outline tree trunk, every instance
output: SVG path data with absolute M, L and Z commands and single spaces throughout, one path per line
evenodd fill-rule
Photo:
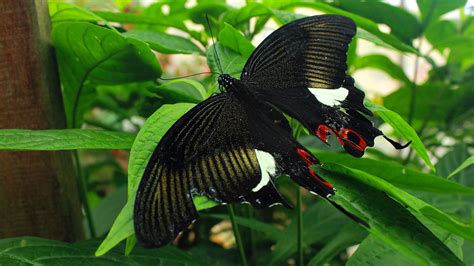
M 44 129 L 65 127 L 65 119 L 54 54 L 50 36 L 50 22 L 46 0 L 0 0 L 0 129 L 13 128 Z M 68 241 L 75 241 L 83 238 L 82 216 L 71 153 L 67 152 L 20 152 L 0 151 L 0 238 L 29 235 Z

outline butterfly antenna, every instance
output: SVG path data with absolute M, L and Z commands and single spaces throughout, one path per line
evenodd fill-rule
M 185 78 L 191 77 L 199 75 L 208 74 L 216 74 L 216 72 L 200 72 L 202 73 L 197 73 L 189 75 L 176 77 L 170 78 L 163 78 L 161 77 L 157 79 L 164 80 L 173 80 Z
M 223 70 L 221 65 L 220 62 L 217 51 L 215 44 L 214 38 L 212 30 L 210 23 L 209 18 L 206 12 L 206 20 L 210 31 L 211 37 L 212 42 L 213 46 L 214 55 L 216 59 L 217 65 L 221 74 L 223 73 Z

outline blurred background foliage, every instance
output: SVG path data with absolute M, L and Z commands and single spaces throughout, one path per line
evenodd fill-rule
M 402 182 L 400 187 L 435 207 L 469 222 L 473 208 L 473 196 L 452 192 L 429 191 L 416 182 L 419 176 L 427 175 L 445 178 L 472 155 L 474 130 L 474 30 L 473 3 L 462 0 L 379 1 L 375 0 L 293 1 L 228 1 L 204 0 L 199 1 L 73 0 L 49 3 L 54 30 L 66 111 L 70 128 L 93 128 L 137 134 L 149 116 L 164 104 L 200 102 L 216 91 L 216 75 L 201 75 L 186 79 L 163 81 L 156 77 L 170 78 L 217 70 L 211 44 L 210 30 L 202 14 L 208 14 L 218 53 L 225 72 L 238 77 L 246 60 L 255 47 L 270 33 L 283 24 L 300 17 L 325 13 L 341 14 L 352 18 L 358 25 L 358 32 L 350 47 L 348 62 L 349 72 L 371 101 L 396 112 L 414 128 L 425 145 L 437 172 L 431 172 L 425 162 L 410 149 L 396 151 L 381 140 L 360 161 L 340 154 L 342 150 L 334 139 L 329 147 L 303 131 L 297 134 L 300 142 L 312 149 L 322 162 L 336 162 L 376 175 L 384 175 L 390 165 L 408 175 L 413 185 Z M 250 264 L 294 265 L 300 248 L 305 262 L 314 265 L 415 265 L 413 261 L 404 254 L 376 238 L 324 201 L 302 190 L 301 201 L 303 228 L 302 247 L 298 248 L 297 231 L 297 211 L 278 206 L 258 211 L 246 205 L 236 206 L 246 258 Z M 154 263 L 157 257 L 171 263 L 223 265 L 240 264 L 234 236 L 224 205 L 201 211 L 202 217 L 173 244 L 185 250 L 186 254 L 170 247 L 159 251 L 135 249 L 126 262 Z M 82 150 L 79 154 L 89 205 L 94 237 L 104 237 L 127 200 L 127 176 L 129 152 L 125 150 Z M 450 232 L 441 240 L 468 265 L 474 264 L 474 244 Z M 65 47 L 80 46 L 80 38 L 86 39 L 91 32 L 110 43 L 102 44 L 102 51 L 76 54 L 81 66 L 76 67 Z M 468 166 L 448 179 L 474 189 L 474 168 Z M 291 202 L 296 204 L 299 195 L 295 184 L 286 178 L 279 178 L 278 187 Z M 386 133 L 406 142 L 377 115 L 372 120 Z M 82 24 L 62 24 L 74 21 L 85 22 L 98 28 L 91 29 Z M 92 58 L 114 58 L 111 63 L 95 62 Z M 420 218 L 434 232 L 436 226 Z M 108 257 L 119 257 L 117 251 Z M 124 53 L 120 47 L 130 47 Z

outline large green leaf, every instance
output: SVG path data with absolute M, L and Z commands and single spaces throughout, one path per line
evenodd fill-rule
M 431 23 L 435 21 L 442 15 L 450 11 L 454 10 L 463 6 L 466 4 L 467 0 L 448 0 L 450 1 L 442 0 L 416 0 L 421 14 L 422 24 L 423 29 L 427 27 Z
M 377 178 L 364 173 L 360 171 L 351 169 L 333 164 L 326 164 L 322 167 L 317 165 L 316 170 L 325 180 L 334 184 L 337 189 L 337 193 L 329 199 L 340 205 L 347 210 L 367 222 L 371 226 L 367 229 L 379 239 L 390 245 L 418 263 L 424 265 L 462 265 L 462 262 L 429 230 L 421 223 L 402 205 L 385 194 L 387 193 L 403 204 L 407 204 L 407 200 L 403 201 L 405 195 L 401 196 L 397 195 L 394 188 L 387 189 L 376 184 L 385 183 Z
M 435 193 L 455 195 L 474 195 L 474 189 L 433 174 L 427 174 L 403 165 L 385 160 L 376 160 L 368 158 L 355 158 L 347 154 L 324 152 L 318 150 L 310 149 L 316 157 L 324 163 L 330 162 L 337 163 L 342 162 L 345 166 L 360 170 L 383 179 L 400 188 L 419 191 L 435 192 Z
M 150 30 L 136 29 L 123 33 L 122 35 L 136 39 L 148 43 L 152 49 L 162 53 L 169 54 L 183 54 L 202 53 L 201 49 L 188 39 L 178 36 L 169 34 L 162 32 Z
M 228 23 L 224 23 L 224 27 L 219 34 L 219 42 L 221 45 L 229 48 L 243 56 L 243 57 L 248 58 L 255 48 L 249 40 L 245 38 L 242 34 Z
M 356 58 L 351 66 L 357 70 L 364 68 L 372 68 L 381 70 L 387 73 L 393 78 L 403 82 L 407 84 L 411 84 L 410 79 L 406 75 L 403 69 L 398 65 L 392 62 L 387 56 L 378 54 L 372 54 Z
M 329 14 L 335 14 L 342 15 L 348 17 L 352 19 L 356 22 L 357 26 L 367 31 L 376 36 L 380 39 L 386 43 L 403 52 L 418 53 L 417 50 L 410 45 L 405 43 L 401 41 L 394 35 L 385 33 L 379 30 L 378 25 L 374 22 L 366 18 L 350 12 L 340 9 L 334 7 L 324 3 L 316 2 L 295 2 L 286 6 L 285 8 L 303 7 L 315 9 Z
M 412 14 L 403 8 L 394 6 L 377 0 L 369 0 L 365 1 L 361 0 L 341 0 L 336 3 L 343 9 L 369 19 L 377 23 L 388 25 L 391 29 L 391 33 L 403 40 L 407 43 L 411 43 L 411 40 L 419 36 L 421 31 L 421 27 L 416 17 Z
M 135 137 L 134 135 L 122 132 L 95 130 L 89 129 L 62 129 L 40 130 L 12 129 L 4 129 L 0 131 L 0 150 L 63 150 L 86 149 L 130 149 Z
M 95 257 L 93 252 L 99 242 L 92 240 L 85 241 L 72 244 L 58 241 L 33 237 L 20 237 L 18 238 L 9 238 L 0 240 L 0 265 L 202 265 L 199 260 L 185 252 L 171 246 L 158 249 L 137 249 L 131 256 L 124 256 L 119 248 L 102 257 Z
M 376 113 L 395 130 L 397 134 L 403 138 L 408 141 L 412 141 L 411 146 L 415 151 L 423 160 L 429 166 L 431 170 L 435 171 L 434 165 L 432 163 L 429 157 L 425 147 L 421 140 L 414 129 L 404 120 L 402 119 L 400 115 L 384 107 L 375 104 L 369 101 L 366 101 L 367 108 Z
M 93 22 L 104 21 L 104 19 L 88 10 L 79 7 L 71 4 L 51 1 L 48 4 L 49 11 L 51 18 L 51 22 L 55 23 L 67 21 L 89 21 Z
M 67 121 L 70 127 L 76 127 L 81 124 L 82 114 L 87 107 L 81 96 L 91 84 L 119 84 L 157 79 L 161 74 L 161 68 L 150 48 L 144 43 L 137 40 L 127 39 L 115 32 L 105 28 L 87 23 L 79 22 L 63 22 L 53 28 L 53 39 L 56 50 L 63 92 L 63 98 Z
M 360 245 L 354 255 L 348 261 L 347 265 L 386 265 L 386 264 L 403 266 L 408 265 L 417 265 L 402 253 L 391 246 L 385 243 L 373 235 L 369 235 Z M 446 231 L 428 221 L 425 218 L 420 221 L 443 242 L 458 258 L 463 259 L 463 252 L 462 247 L 464 242 L 462 238 Z M 423 218 L 418 215 L 418 219 Z
M 383 191 L 402 204 L 430 219 L 438 225 L 448 231 L 463 237 L 474 242 L 474 224 L 467 224 L 452 216 L 436 208 L 403 190 L 399 189 L 382 179 L 358 170 L 342 166 L 332 163 L 326 163 L 323 168 L 328 171 L 340 173 L 345 176 L 354 178 L 359 182 L 361 182 L 378 190 L 379 191 Z

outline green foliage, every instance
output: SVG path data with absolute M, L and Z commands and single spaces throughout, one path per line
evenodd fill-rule
M 0 264 L 5 265 L 20 265 L 24 264 L 39 265 L 107 265 L 111 264 L 132 265 L 203 265 L 198 259 L 183 251 L 171 246 L 156 250 L 145 249 L 141 248 L 136 250 L 134 254 L 127 256 L 123 256 L 123 247 L 116 248 L 105 256 L 99 257 L 94 257 L 94 247 L 98 244 L 96 240 L 90 240 L 71 244 L 58 241 L 43 239 L 32 237 L 21 237 L 12 239 L 4 239 L 0 240 Z
M 463 10 L 466 0 L 417 0 L 419 11 L 409 10 L 377 0 L 301 1 L 248 1 L 246 5 L 235 7 L 218 0 L 198 1 L 193 7 L 184 1 L 159 1 L 146 7 L 129 0 L 114 0 L 117 12 L 93 10 L 56 1 L 48 4 L 53 28 L 52 35 L 57 59 L 68 129 L 40 130 L 0 129 L 0 150 L 81 150 L 81 162 L 92 208 L 93 226 L 103 240 L 93 240 L 72 244 L 36 238 L 17 238 L 0 240 L 0 264 L 24 263 L 77 264 L 119 263 L 123 264 L 234 265 L 238 256 L 235 250 L 227 251 L 210 241 L 211 227 L 217 222 L 228 219 L 226 209 L 205 197 L 195 197 L 194 202 L 202 217 L 177 240 L 179 247 L 187 247 L 187 252 L 171 246 L 147 251 L 136 245 L 133 224 L 133 207 L 136 190 L 147 163 L 157 144 L 171 126 L 192 107 L 217 91 L 216 75 L 199 79 L 158 80 L 162 76 L 173 77 L 209 71 L 207 66 L 197 63 L 189 69 L 180 65 L 174 71 L 172 61 L 176 54 L 187 54 L 186 61 L 206 62 L 213 73 L 222 71 L 238 78 L 247 59 L 255 48 L 261 33 L 268 34 L 267 28 L 272 20 L 281 25 L 302 17 L 301 9 L 348 16 L 358 24 L 358 31 L 349 51 L 348 66 L 351 74 L 367 67 L 386 73 L 400 84 L 390 95 L 366 101 L 367 107 L 375 113 L 376 122 L 390 137 L 412 142 L 409 152 L 396 153 L 383 151 L 379 142 L 362 158 L 355 158 L 323 145 L 312 137 L 303 135 L 299 138 L 323 164 L 314 169 L 337 188 L 337 193 L 330 199 L 366 222 L 369 228 L 358 225 L 327 202 L 301 191 L 302 207 L 292 211 L 279 207 L 258 211 L 235 205 L 236 213 L 232 219 L 240 228 L 241 250 L 252 264 L 285 265 L 298 254 L 304 254 L 304 263 L 311 265 L 458 265 L 474 263 L 474 227 L 472 216 L 474 195 L 472 143 L 474 106 L 474 59 L 472 52 L 474 37 L 474 18 Z M 295 184 L 285 176 L 277 180 L 279 189 L 292 202 L 296 202 Z M 421 74 L 409 75 L 412 70 L 420 72 L 421 66 L 408 62 L 402 63 L 394 59 L 402 55 L 412 56 L 431 69 L 421 81 Z M 377 53 L 361 54 L 361 39 L 379 47 Z M 130 150 L 128 162 L 116 154 L 118 149 Z M 347 258 L 347 248 L 359 244 L 358 250 Z M 451 11 L 459 12 L 459 18 L 444 16 Z M 302 126 L 292 122 L 295 132 Z M 301 213 L 303 227 L 297 222 Z M 216 41 L 211 42 L 211 28 Z M 388 124 L 394 131 L 386 131 Z M 209 16 L 210 30 L 205 15 Z

